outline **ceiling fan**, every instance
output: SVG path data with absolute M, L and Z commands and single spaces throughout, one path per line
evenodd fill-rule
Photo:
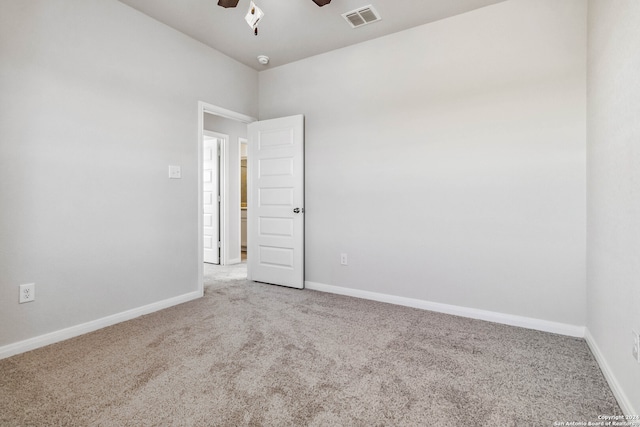
M 236 7 L 239 1 L 240 0 L 219 0 L 218 5 L 225 8 L 232 8 Z M 312 0 L 314 3 L 321 7 L 330 3 L 332 1 L 330 0 Z
M 246 22 L 250 27 L 254 29 L 254 33 L 257 37 L 258 33 L 258 24 L 264 15 L 264 12 L 260 8 L 255 5 L 254 1 L 251 1 L 249 11 L 245 17 Z M 238 4 L 240 0 L 218 0 L 218 5 L 225 8 L 235 8 Z M 321 7 L 330 3 L 332 0 L 311 0 L 316 4 Z

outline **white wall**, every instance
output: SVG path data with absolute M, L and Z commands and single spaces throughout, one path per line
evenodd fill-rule
M 588 93 L 588 272 L 587 278 L 588 329 L 607 370 L 611 373 L 619 388 L 627 397 L 620 402 L 629 413 L 640 414 L 640 365 L 632 359 L 633 338 L 632 329 L 640 332 L 640 75 L 640 3 L 636 0 L 590 0 L 589 5 Z
M 240 227 L 240 207 L 241 203 L 240 198 L 240 147 L 239 138 L 247 139 L 247 124 L 234 120 L 210 114 L 204 114 L 204 129 L 228 135 L 229 139 L 227 154 L 227 188 L 228 202 L 226 208 L 227 222 L 226 233 L 228 233 L 227 239 L 229 243 L 228 251 L 230 261 L 235 262 L 241 262 Z
M 0 347 L 145 305 L 197 291 L 197 180 L 198 100 L 250 115 L 257 115 L 257 72 L 114 0 L 3 0 L 0 5 L 0 272 Z M 18 284 L 36 282 L 36 302 L 18 305 Z M 182 180 L 167 180 L 167 165 L 182 165 Z
M 306 281 L 540 319 L 571 325 L 585 325 L 585 278 L 586 2 L 579 0 L 514 0 L 311 58 L 260 73 L 260 119 L 303 113 L 306 117 Z M 340 251 L 349 255 L 349 267 L 339 266 Z

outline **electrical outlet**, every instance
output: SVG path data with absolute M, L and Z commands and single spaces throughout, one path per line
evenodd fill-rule
M 340 257 L 340 261 L 341 265 L 348 265 L 347 253 L 341 253 Z
M 634 336 L 634 344 L 632 352 L 632 354 L 635 360 L 639 363 L 640 363 L 640 335 L 637 331 L 633 330 L 632 332 Z
M 36 284 L 33 283 L 29 284 L 23 284 L 19 286 L 19 303 L 23 303 L 30 302 L 35 300 L 35 285 Z
M 169 165 L 169 178 L 172 179 L 181 179 L 181 167 L 178 165 Z

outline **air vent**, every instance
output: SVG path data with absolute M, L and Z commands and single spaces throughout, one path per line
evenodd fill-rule
M 381 20 L 381 17 L 371 4 L 343 14 L 342 15 L 349 24 L 350 24 L 352 28 L 357 28 Z

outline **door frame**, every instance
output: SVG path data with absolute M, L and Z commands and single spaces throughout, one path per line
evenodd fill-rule
M 204 293 L 204 239 L 202 230 L 204 225 L 203 218 L 203 161 L 204 121 L 204 114 L 211 114 L 249 124 L 259 119 L 247 115 L 230 110 L 202 101 L 198 101 L 198 134 L 197 147 L 198 175 L 197 180 L 198 202 L 197 212 L 198 246 L 198 291 L 202 297 Z M 229 240 L 229 234 L 225 223 L 225 228 L 221 230 L 221 264 L 227 260 L 222 255 L 228 246 Z M 220 167 L 221 179 L 227 182 L 226 175 L 223 177 L 222 170 L 227 171 L 226 166 L 227 158 L 223 160 L 221 151 Z M 228 191 L 224 191 L 225 195 L 221 195 L 221 210 L 222 211 L 222 205 L 227 206 L 228 200 Z M 221 219 L 225 215 L 221 212 Z

